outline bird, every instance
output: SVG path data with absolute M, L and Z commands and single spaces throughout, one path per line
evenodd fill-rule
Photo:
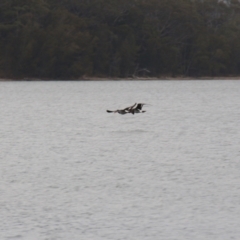
M 105 110 L 109 113 L 118 113 L 122 115 L 129 113 L 130 113 L 130 111 L 136 104 L 135 102 L 135 104 L 129 107 L 123 109 L 117 110 L 111 111 L 113 110 Z
M 118 113 L 122 115 L 129 113 L 135 114 L 136 113 L 142 113 L 147 112 L 142 110 L 143 105 L 147 105 L 144 103 L 136 103 L 131 106 L 123 109 L 117 110 L 111 111 L 113 110 L 105 110 L 109 113 Z
M 137 104 L 138 103 L 135 104 L 136 106 L 130 109 L 129 112 L 133 114 L 138 113 L 144 113 L 147 111 L 143 110 L 142 111 L 143 106 L 147 104 L 143 103 L 139 103 Z

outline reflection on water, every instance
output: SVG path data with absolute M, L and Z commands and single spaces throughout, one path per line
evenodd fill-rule
M 54 239 L 58 240 L 101 239 L 132 239 L 141 240 L 172 239 L 185 240 L 240 239 L 239 221 L 240 211 L 239 201 L 240 197 L 239 185 L 240 179 L 240 131 L 239 127 L 240 111 L 240 81 L 194 81 L 72 82 L 0 82 L 0 109 L 1 113 L 0 136 L 1 143 L 0 162 L 1 166 L 0 171 L 1 180 L 0 187 L 0 239 Z M 110 114 L 106 113 L 106 109 L 122 108 L 137 102 L 146 102 L 153 106 L 145 106 L 147 112 L 143 114 L 128 115 Z

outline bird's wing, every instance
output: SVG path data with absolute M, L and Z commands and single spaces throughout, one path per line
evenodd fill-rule
M 135 104 L 131 106 L 124 109 L 124 110 L 128 110 L 128 111 L 132 109 L 136 106 L 137 103 L 135 103 Z

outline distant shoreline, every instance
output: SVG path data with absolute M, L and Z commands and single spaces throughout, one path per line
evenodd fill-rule
M 145 77 L 125 78 L 121 78 L 97 77 L 85 77 L 87 76 L 77 79 L 48 79 L 28 78 L 15 79 L 5 78 L 0 78 L 0 82 L 21 81 L 164 81 L 169 80 L 167 81 L 172 81 L 177 80 L 175 81 L 184 80 L 188 81 L 201 80 L 240 80 L 240 76 L 219 77 L 181 77 L 183 76 L 175 77 Z

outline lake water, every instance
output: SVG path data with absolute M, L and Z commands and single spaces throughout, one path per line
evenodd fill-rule
M 0 89 L 0 229 L 0 240 L 22 239 L 27 240 L 221 240 L 240 239 L 240 81 L 207 81 L 140 81 L 58 82 L 0 82 Z M 133 105 L 136 101 L 151 104 L 143 108 L 148 111 L 144 114 L 124 115 L 106 113 L 106 109 L 113 110 Z

